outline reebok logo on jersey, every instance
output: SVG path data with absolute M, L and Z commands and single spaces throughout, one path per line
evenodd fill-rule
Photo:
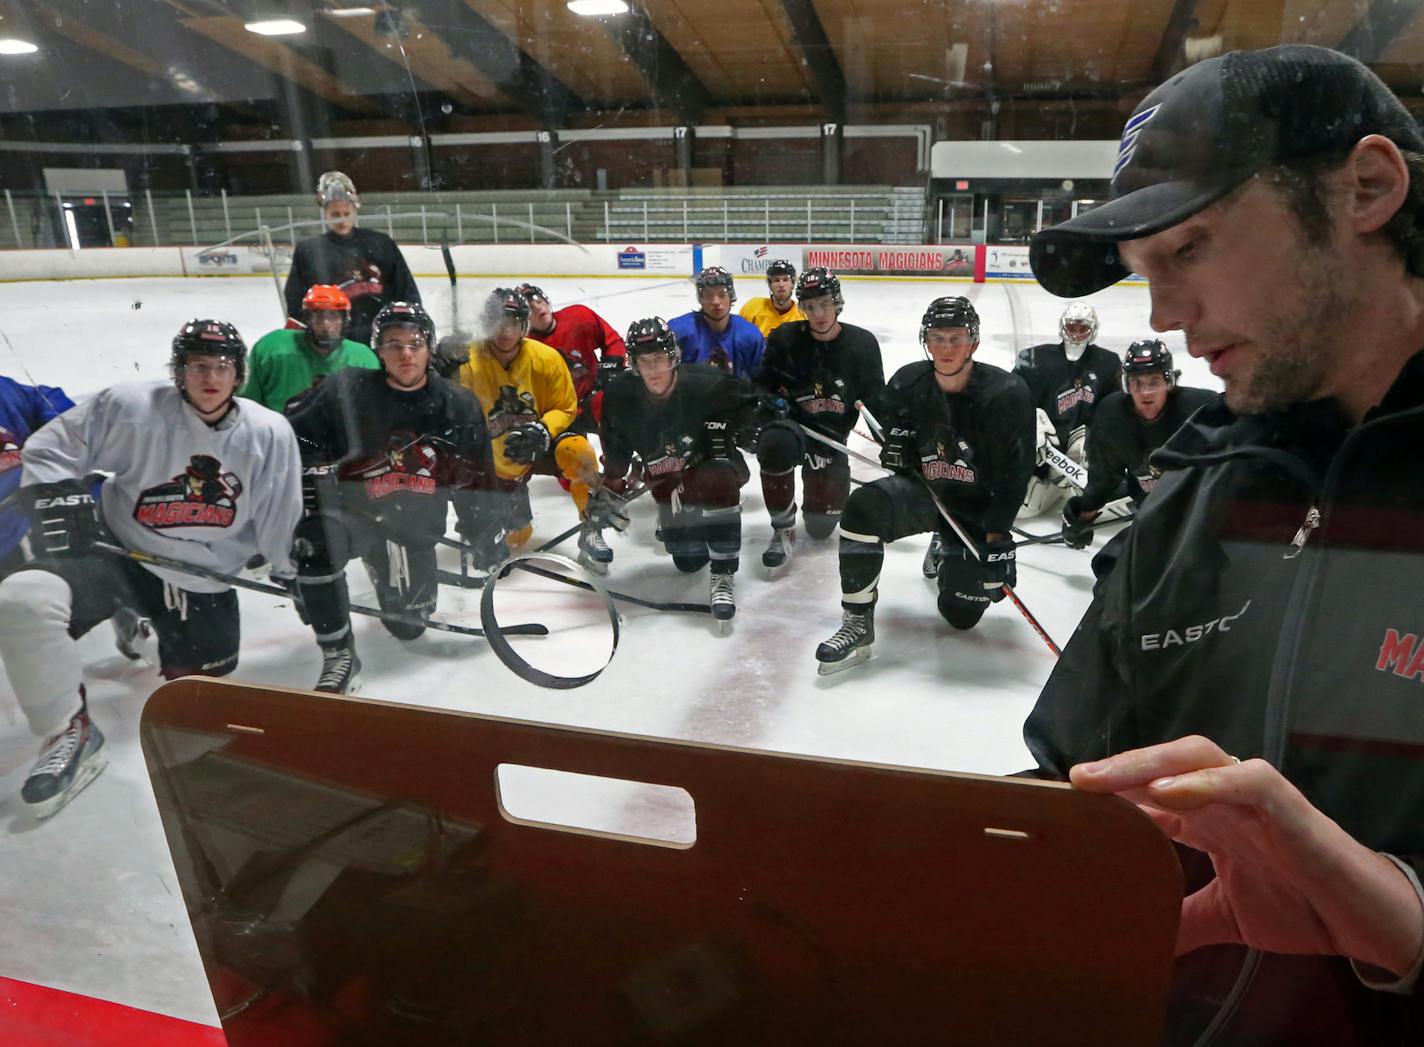
M 21 443 L 18 437 L 1 427 L 0 428 L 0 474 L 21 465 Z
M 1246 613 L 1252 601 L 1248 600 L 1236 614 L 1222 616 L 1204 623 L 1189 626 L 1181 630 L 1169 629 L 1163 632 L 1140 635 L 1140 650 L 1155 650 L 1195 643 L 1216 632 L 1225 632 L 1230 631 L 1234 622 Z
M 218 459 L 208 455 L 192 455 L 186 471 L 166 482 L 143 491 L 136 500 L 133 516 L 140 523 L 157 530 L 187 527 L 230 527 L 236 516 L 237 501 L 243 490 L 243 484 L 234 473 L 224 472 Z
M 1379 650 L 1375 667 L 1378 672 L 1391 671 L 1399 677 L 1424 681 L 1424 645 L 1414 633 L 1401 634 L 1393 628 L 1388 628 Z

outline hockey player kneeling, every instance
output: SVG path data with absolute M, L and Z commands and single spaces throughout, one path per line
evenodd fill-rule
M 853 490 L 841 521 L 840 558 L 843 625 L 815 650 L 822 676 L 856 665 L 869 658 L 874 638 L 874 613 L 885 543 L 924 532 L 937 531 L 943 553 L 936 570 L 939 612 L 956 629 L 970 629 L 1015 580 L 1014 546 L 1009 532 L 1034 465 L 1031 443 L 1033 409 L 1023 380 L 996 367 L 972 361 L 979 342 L 979 319 L 968 299 L 948 297 L 934 300 L 921 320 L 920 340 L 928 359 L 902 367 L 891 378 L 882 396 L 884 435 L 881 462 L 893 474 Z M 965 547 L 939 514 L 928 489 L 932 489 L 978 546 L 979 557 Z
M 598 476 L 598 460 L 586 436 L 570 428 L 580 409 L 569 367 L 557 350 L 528 336 L 531 312 L 529 302 L 516 290 L 496 287 L 487 298 L 482 317 L 485 336 L 468 348 L 467 359 L 458 369 L 457 381 L 476 396 L 487 418 L 499 489 L 508 495 L 507 543 L 513 552 L 523 546 L 533 534 L 533 515 L 528 488 L 532 475 L 562 476 L 584 524 L 578 537 L 579 563 L 598 573 L 605 573 L 612 556 L 598 525 L 587 517 L 589 493 Z
M 125 384 L 106 389 L 37 430 L 23 447 L 20 498 L 32 508 L 30 542 L 36 558 L 0 583 L 0 657 L 32 731 L 43 740 L 40 757 L 22 788 L 22 798 L 39 818 L 56 813 L 104 767 L 103 734 L 89 717 L 77 640 L 98 624 L 119 614 L 130 616 L 136 629 L 156 636 L 161 673 L 168 679 L 195 674 L 224 676 L 236 668 L 239 650 L 239 608 L 236 593 L 224 583 L 140 563 L 94 547 L 97 542 L 186 561 L 209 571 L 234 575 L 254 553 L 266 556 L 276 574 L 291 574 L 290 536 L 301 514 L 298 448 L 290 428 L 280 415 L 254 402 L 233 400 L 246 372 L 246 347 L 234 326 L 211 319 L 186 323 L 172 342 L 172 381 Z M 86 477 L 96 472 L 111 473 L 97 505 Z
M 494 491 L 494 467 L 483 412 L 471 393 L 429 372 L 430 350 L 435 341 L 434 323 L 420 305 L 396 302 L 383 307 L 373 323 L 373 346 L 383 370 L 346 369 L 326 380 L 290 418 L 302 453 L 302 493 L 306 511 L 295 533 L 298 609 L 315 633 L 324 659 L 316 690 L 347 694 L 358 686 L 360 663 L 355 650 L 344 567 L 353 557 L 362 559 L 374 587 L 387 631 L 403 641 L 418 638 L 437 602 L 436 543 L 445 533 L 448 508 L 453 501 L 460 536 L 471 545 L 477 567 L 488 570 L 504 557 L 501 496 Z
M 710 602 L 715 619 L 726 622 L 736 614 L 732 579 L 738 568 L 741 542 L 740 490 L 749 479 L 749 470 L 736 443 L 737 434 L 753 422 L 761 399 L 749 383 L 706 364 L 680 364 L 680 351 L 675 336 L 663 319 L 655 317 L 634 322 L 625 340 L 631 368 L 611 381 L 605 395 L 601 439 L 606 465 L 605 481 L 589 512 L 602 512 L 602 505 L 623 490 L 634 457 L 641 462 L 642 474 L 658 507 L 659 526 L 666 546 L 679 570 L 691 573 L 710 563 Z

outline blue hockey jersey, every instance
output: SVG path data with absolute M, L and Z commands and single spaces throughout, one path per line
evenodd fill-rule
M 766 340 L 757 327 L 740 316 L 731 314 L 728 327 L 719 333 L 711 329 L 701 311 L 693 311 L 674 318 L 668 322 L 681 350 L 681 362 L 710 364 L 749 380 L 758 374 Z
M 53 418 L 75 405 L 60 388 L 22 384 L 0 375 L 0 504 L 19 487 L 21 474 L 21 449 L 31 434 Z M 9 555 L 24 537 L 28 529 L 28 515 L 22 508 L 10 503 L 0 510 L 0 560 Z

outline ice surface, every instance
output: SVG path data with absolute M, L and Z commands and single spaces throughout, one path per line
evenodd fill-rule
M 510 674 L 478 640 L 435 632 L 403 645 L 369 618 L 355 621 L 366 696 L 557 723 L 814 755 L 984 773 L 1007 773 L 1029 766 L 1020 727 L 1054 661 L 1048 650 L 1007 601 L 995 605 L 973 632 L 958 634 L 935 611 L 933 584 L 919 574 L 926 538 L 898 542 L 887 549 L 873 661 L 837 676 L 818 678 L 812 651 L 839 623 L 835 543 L 800 541 L 790 573 L 774 583 L 763 579 L 759 556 L 771 531 L 755 475 L 744 490 L 743 557 L 737 580 L 738 611 L 731 635 L 718 638 L 707 618 L 623 607 L 626 625 L 616 660 L 595 684 L 572 692 L 541 691 Z M 137 742 L 138 713 L 159 677 L 116 654 L 106 625 L 81 640 L 92 713 L 108 737 L 110 767 L 53 822 L 38 825 L 22 809 L 16 792 L 37 746 L 19 719 L 7 680 L 0 679 L 0 871 L 0 974 L 204 1022 L 217 1022 L 175 881 Z M 282 320 L 271 280 L 227 278 L 0 284 L 0 375 L 63 387 L 75 400 L 116 381 L 163 377 L 170 339 L 194 315 L 231 320 L 251 342 Z M 982 315 L 983 342 L 978 359 L 1009 368 L 1017 348 L 1054 339 L 1062 303 L 1032 285 L 851 279 L 843 320 L 870 329 L 880 340 L 887 372 L 920 356 L 916 330 L 924 305 L 940 294 L 967 294 Z M 501 620 L 545 620 L 554 634 L 519 646 L 536 665 L 566 673 L 589 671 L 606 655 L 610 629 L 587 599 L 555 583 L 512 578 L 501 590 Z M 285 600 L 243 591 L 242 679 L 309 688 L 320 669 L 316 645 Z M 1055 639 L 1065 644 L 1090 597 L 1089 553 L 1038 545 L 1020 553 L 1018 593 Z M 622 331 L 637 317 L 682 313 L 694 304 L 686 279 L 540 279 L 555 305 L 586 302 Z M 706 573 L 684 577 L 652 547 L 652 506 L 647 499 L 635 504 L 633 527 L 616 548 L 609 585 L 652 598 L 706 601 Z M 1150 336 L 1146 289 L 1119 286 L 1092 297 L 1102 320 L 1099 342 L 1121 353 L 1131 340 Z M 571 503 L 552 478 L 533 483 L 537 544 L 575 520 Z M 441 588 L 440 613 L 452 619 L 477 623 L 477 593 Z M 449 322 L 450 290 L 442 275 L 420 279 L 438 326 Z M 1169 336 L 1186 383 L 1217 389 L 1220 385 Z M 493 279 L 461 281 L 461 315 L 470 317 Z M 353 600 L 372 602 L 364 571 L 350 570 Z M 658 817 L 631 802 L 622 822 Z M 757 281 L 742 280 L 742 298 L 764 292 Z M 1028 523 L 1036 533 L 1057 529 L 1052 518 Z M 877 471 L 857 464 L 855 475 L 869 479 Z

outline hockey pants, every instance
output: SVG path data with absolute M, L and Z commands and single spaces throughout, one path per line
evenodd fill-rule
M 817 445 L 808 446 L 799 426 L 788 420 L 777 420 L 765 426 L 758 437 L 756 450 L 764 499 L 775 530 L 790 527 L 795 520 L 795 469 L 801 466 L 804 497 L 803 517 L 808 535 L 817 540 L 826 539 L 832 534 L 843 512 L 850 489 L 850 466 L 846 456 Z
M 532 513 L 527 486 L 531 475 L 555 475 L 570 493 L 581 516 L 586 509 L 591 486 L 596 481 L 599 471 L 597 457 L 586 436 L 566 431 L 554 440 L 548 452 L 538 458 L 527 473 L 516 479 L 501 479 L 497 481 L 499 488 L 511 494 L 509 519 L 506 525 L 506 540 L 512 551 L 527 542 L 532 533 Z
M 750 477 L 745 463 L 739 459 L 709 459 L 683 471 L 679 477 L 655 481 L 651 492 L 658 508 L 659 523 L 667 549 L 679 570 L 691 573 L 710 563 L 713 574 L 733 574 L 738 569 L 741 540 L 740 490 Z

